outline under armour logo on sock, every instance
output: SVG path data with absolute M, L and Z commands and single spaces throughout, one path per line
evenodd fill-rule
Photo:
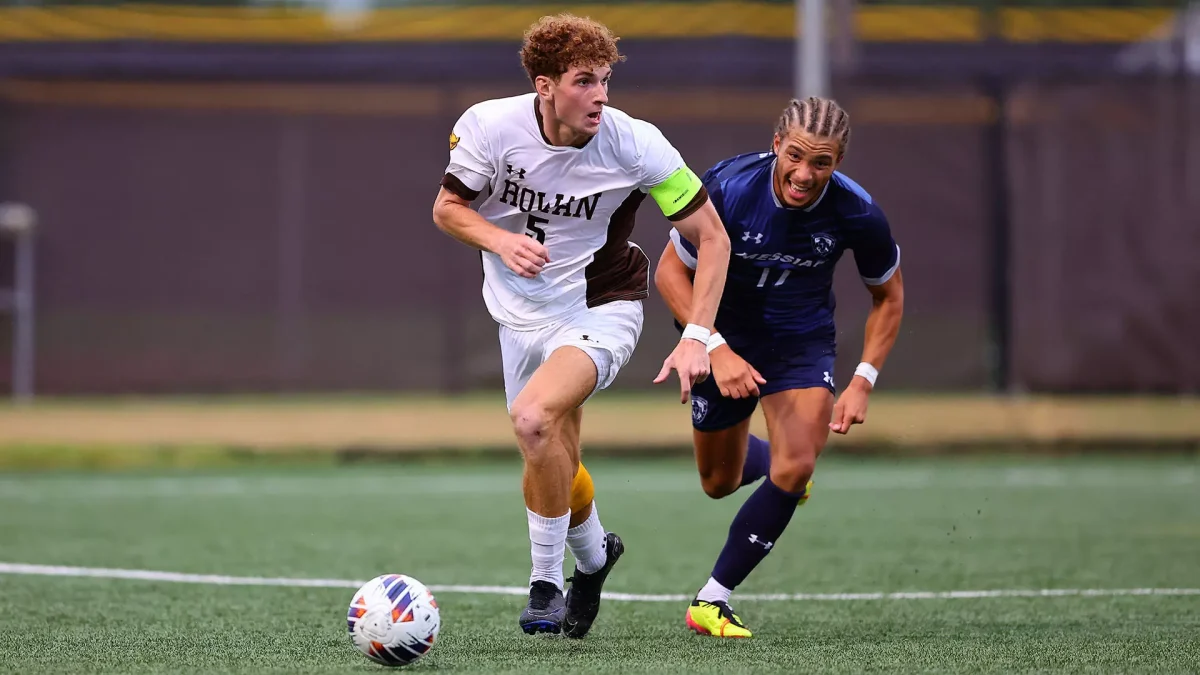
M 756 543 L 761 545 L 768 551 L 774 546 L 773 542 L 766 541 L 760 540 L 756 534 L 752 534 L 748 536 L 751 543 Z

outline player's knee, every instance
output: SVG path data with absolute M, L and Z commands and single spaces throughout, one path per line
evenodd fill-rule
M 713 499 L 720 499 L 734 493 L 740 487 L 741 479 L 740 471 L 735 473 L 730 467 L 721 466 L 704 470 L 700 472 L 701 485 L 706 495 Z
M 517 400 L 512 407 L 510 414 L 515 435 L 523 451 L 529 452 L 543 446 L 548 439 L 555 421 L 554 415 L 549 410 L 535 402 L 525 402 Z
M 803 491 L 815 470 L 816 452 L 805 452 L 777 458 L 773 456 L 770 471 L 771 481 L 779 488 L 788 492 L 799 493 Z

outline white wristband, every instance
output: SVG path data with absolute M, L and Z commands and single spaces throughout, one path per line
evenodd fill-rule
M 719 332 L 712 333 L 707 342 L 706 352 L 710 353 L 720 346 L 727 344 L 726 341 Z
M 684 329 L 682 333 L 681 339 L 692 339 L 700 342 L 706 345 L 711 335 L 711 331 L 705 327 L 689 323 Z
M 861 362 L 857 367 L 855 371 L 855 375 L 863 377 L 865 379 L 874 387 L 878 376 L 878 371 L 874 366 L 867 362 Z

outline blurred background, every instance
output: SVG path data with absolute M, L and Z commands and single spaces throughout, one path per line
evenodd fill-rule
M 448 157 L 446 137 L 456 117 L 474 101 L 529 90 L 516 54 L 523 30 L 541 14 L 565 10 L 603 20 L 619 35 L 627 61 L 616 68 L 610 104 L 658 124 L 698 172 L 728 155 L 768 148 L 775 119 L 792 95 L 816 91 L 836 97 L 852 115 L 853 137 L 843 170 L 865 186 L 888 213 L 903 253 L 907 300 L 903 331 L 881 379 L 887 391 L 927 395 L 1102 393 L 1179 399 L 1200 389 L 1200 96 L 1200 4 L 1157 0 L 1010 0 L 1002 1 L 850 0 L 530 3 L 483 0 L 257 0 L 125 2 L 6 0 L 0 10 L 0 194 L 8 236 L 0 242 L 0 287 L 8 287 L 0 329 L 0 386 L 39 396 L 368 393 L 436 395 L 498 392 L 502 378 L 496 328 L 482 304 L 478 255 L 435 230 L 429 211 Z M 663 302 L 651 295 L 643 342 L 612 390 L 672 396 L 649 383 L 677 337 Z M 847 256 L 838 274 L 839 384 L 846 382 L 859 358 L 868 299 Z M 668 223 L 654 209 L 643 208 L 633 237 L 655 260 L 667 240 Z

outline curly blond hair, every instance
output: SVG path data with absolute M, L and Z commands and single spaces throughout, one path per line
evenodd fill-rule
M 556 81 L 572 67 L 587 67 L 610 66 L 627 58 L 618 52 L 617 44 L 618 40 L 606 26 L 589 18 L 564 13 L 556 15 L 543 17 L 533 24 L 525 33 L 520 55 L 522 64 L 531 82 L 539 76 L 546 76 Z

